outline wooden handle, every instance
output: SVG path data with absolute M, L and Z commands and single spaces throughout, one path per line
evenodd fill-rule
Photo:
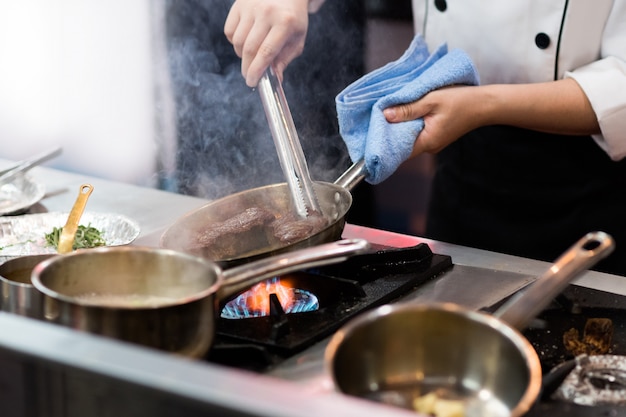
M 66 223 L 62 230 L 57 250 L 59 254 L 63 254 L 71 252 L 80 219 L 83 213 L 89 197 L 93 190 L 93 186 L 90 184 L 82 184 L 80 187 L 78 196 L 69 215 Z

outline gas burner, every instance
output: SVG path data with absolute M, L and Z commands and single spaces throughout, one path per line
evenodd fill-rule
M 266 294 L 262 298 L 264 314 L 257 314 L 248 308 L 252 289 L 226 301 L 221 307 L 227 309 L 217 323 L 216 339 L 207 359 L 211 362 L 258 371 L 264 371 L 334 333 L 339 327 L 358 314 L 366 310 L 392 301 L 430 280 L 452 266 L 452 262 L 449 256 L 433 254 L 428 245 L 423 243 L 409 248 L 395 248 L 373 245 L 370 253 L 353 257 L 342 263 L 292 274 L 279 278 L 286 281 L 293 294 L 306 294 L 306 305 L 314 297 L 318 300 L 313 311 L 301 312 L 298 306 L 295 314 L 274 290 L 264 291 L 277 280 L 263 283 L 261 287 Z M 242 361 L 243 356 L 256 358 Z
M 312 312 L 319 309 L 319 300 L 313 293 L 299 288 L 295 288 L 288 283 L 289 278 L 281 277 L 274 277 L 256 285 L 230 301 L 225 305 L 221 312 L 221 317 L 228 319 L 240 319 L 273 315 L 291 314 Z

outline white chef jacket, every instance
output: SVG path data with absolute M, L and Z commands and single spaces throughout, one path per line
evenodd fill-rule
M 593 137 L 614 161 L 626 157 L 626 0 L 412 0 L 415 30 L 423 34 L 431 49 L 445 41 L 450 48 L 460 48 L 466 51 L 475 62 L 482 84 L 505 83 L 533 83 L 565 78 L 574 78 L 587 95 L 599 121 L 602 134 Z

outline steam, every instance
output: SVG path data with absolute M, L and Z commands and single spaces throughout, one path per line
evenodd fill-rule
M 237 67 L 233 65 L 223 69 L 216 54 L 200 47 L 196 39 L 186 38 L 173 42 L 171 54 L 171 72 L 174 84 L 179 89 L 175 93 L 178 141 L 178 185 L 183 192 L 210 198 L 215 198 L 243 189 L 262 185 L 265 181 L 280 182 L 280 173 L 276 169 L 278 162 L 258 94 L 247 87 Z
M 208 2 L 165 0 L 167 66 L 174 105 L 176 146 L 169 148 L 175 169 L 166 187 L 178 192 L 213 199 L 251 188 L 285 181 L 279 163 L 258 92 L 246 86 L 240 71 L 240 61 L 223 34 L 223 24 L 231 4 L 231 0 L 214 0 Z M 284 89 L 313 179 L 333 182 L 350 164 L 344 143 L 338 135 L 334 98 L 339 91 L 362 74 L 362 24 L 358 20 L 358 0 L 338 2 L 328 2 L 317 15 L 311 16 L 305 53 L 290 65 L 285 74 Z

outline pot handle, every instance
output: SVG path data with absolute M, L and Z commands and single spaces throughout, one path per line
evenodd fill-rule
M 218 299 L 227 298 L 271 277 L 305 269 L 338 263 L 344 261 L 350 256 L 366 252 L 370 245 L 365 239 L 346 239 L 289 252 L 259 260 L 222 271 L 223 282 L 219 290 Z
M 590 232 L 582 238 L 556 260 L 553 265 L 530 285 L 515 295 L 493 314 L 518 330 L 522 330 L 544 309 L 549 305 L 553 298 L 562 292 L 573 279 L 611 253 L 614 248 L 614 241 L 611 236 L 603 232 Z
M 334 183 L 344 188 L 349 191 L 350 191 L 363 180 L 367 176 L 367 172 L 365 164 L 365 160 L 361 159 L 350 166 Z

